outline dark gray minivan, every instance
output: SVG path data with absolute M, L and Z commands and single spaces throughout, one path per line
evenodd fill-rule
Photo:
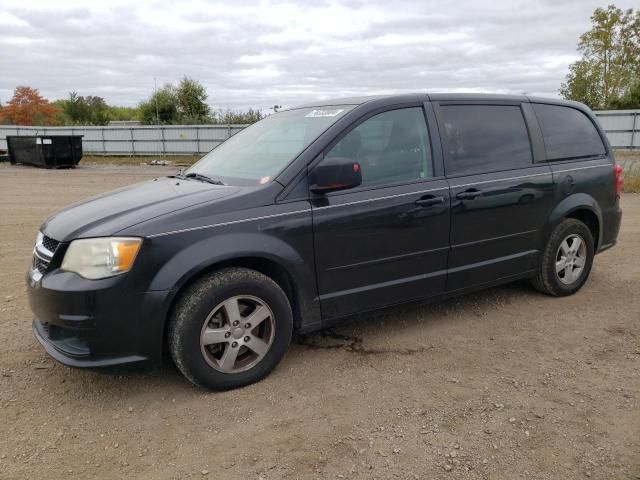
M 38 235 L 27 280 L 35 336 L 51 356 L 68 366 L 93 367 L 140 363 L 158 365 L 168 352 L 182 373 L 195 384 L 214 389 L 228 389 L 249 384 L 266 376 L 284 355 L 293 333 L 320 329 L 352 315 L 410 301 L 435 300 L 528 277 L 539 291 L 558 297 L 575 293 L 587 280 L 595 254 L 615 245 L 621 219 L 619 203 L 623 177 L 602 129 L 589 109 L 579 103 L 517 96 L 438 94 L 414 94 L 325 101 L 276 113 L 238 133 L 181 174 L 137 184 L 74 205 L 45 220 Z

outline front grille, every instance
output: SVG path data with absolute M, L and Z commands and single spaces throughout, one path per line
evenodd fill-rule
M 45 273 L 49 265 L 49 262 L 45 261 L 34 255 L 34 266 L 41 274 Z
M 40 234 L 34 250 L 32 266 L 33 269 L 38 271 L 40 274 L 44 274 L 48 269 L 51 261 L 60 243 L 60 242 L 50 237 Z
M 56 250 L 60 242 L 54 239 L 47 236 L 43 236 L 42 243 L 43 246 L 53 254 Z

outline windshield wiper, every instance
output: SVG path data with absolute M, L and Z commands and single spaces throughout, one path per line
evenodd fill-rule
M 225 183 L 217 179 L 214 179 L 203 174 L 197 173 L 192 172 L 185 175 L 180 175 L 179 177 L 190 179 L 198 180 L 204 182 L 205 182 L 216 185 L 225 185 Z

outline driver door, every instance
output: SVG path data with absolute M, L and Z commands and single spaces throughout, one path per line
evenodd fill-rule
M 449 242 L 449 186 L 443 177 L 434 177 L 432 150 L 422 105 L 384 111 L 363 120 L 326 151 L 323 159 L 340 156 L 352 159 L 361 165 L 362 185 L 352 189 L 320 195 L 311 194 L 317 282 L 323 318 L 337 317 L 438 294 L 444 292 Z

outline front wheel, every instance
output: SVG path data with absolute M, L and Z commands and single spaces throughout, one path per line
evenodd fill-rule
M 543 253 L 538 273 L 532 280 L 533 286 L 538 290 L 551 296 L 566 296 L 577 292 L 586 282 L 592 267 L 594 255 L 594 241 L 588 226 L 576 219 L 568 218 L 561 222 L 553 231 Z
M 265 377 L 279 362 L 288 348 L 293 328 L 293 320 L 288 298 L 279 286 L 270 278 L 256 271 L 244 268 L 228 268 L 216 272 L 197 281 L 187 289 L 178 301 L 170 320 L 168 336 L 169 348 L 175 364 L 185 377 L 196 385 L 215 390 L 226 390 L 241 387 L 255 382 Z

